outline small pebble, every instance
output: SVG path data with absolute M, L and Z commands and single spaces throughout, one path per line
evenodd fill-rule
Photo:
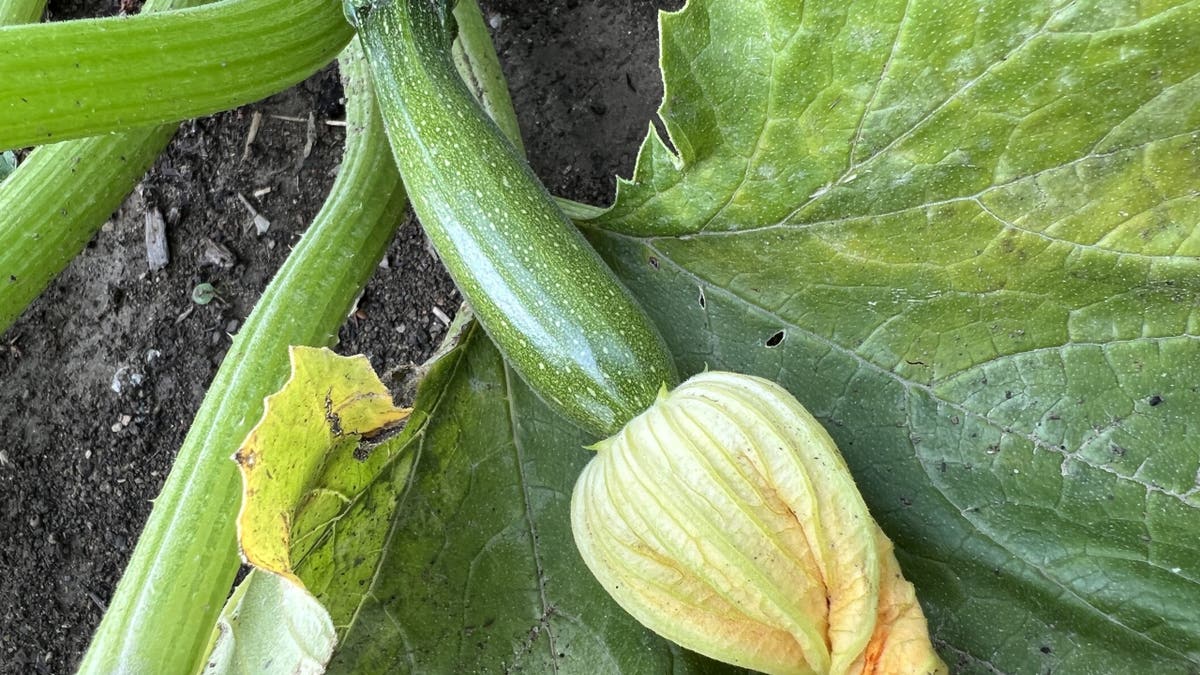
M 201 254 L 201 265 L 211 265 L 223 268 L 229 268 L 234 266 L 235 262 L 235 258 L 231 251 L 226 247 L 207 237 L 203 242 L 203 246 Z
M 151 272 L 160 270 L 169 264 L 169 253 L 166 232 L 166 226 L 162 214 L 156 209 L 151 209 L 145 213 L 145 245 L 148 265 Z

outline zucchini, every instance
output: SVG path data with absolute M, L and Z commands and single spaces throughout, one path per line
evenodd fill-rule
M 678 383 L 674 365 L 664 342 L 645 313 L 561 211 L 518 152 L 476 102 L 454 67 L 450 53 L 454 30 L 447 0 L 374 0 L 362 6 L 346 0 L 347 15 L 356 24 L 367 54 L 391 145 L 412 205 L 435 248 L 484 328 L 510 364 L 547 404 L 586 430 L 607 437 L 649 406 L 661 388 Z

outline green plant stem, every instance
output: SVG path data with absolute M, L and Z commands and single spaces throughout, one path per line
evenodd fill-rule
M 242 487 L 235 464 L 228 459 L 262 414 L 262 400 L 288 378 L 288 345 L 331 345 L 353 302 L 376 267 L 402 215 L 406 199 L 392 160 L 358 49 L 348 49 L 341 62 L 347 81 L 347 146 L 341 170 L 330 195 L 316 219 L 263 294 L 236 338 L 199 410 L 79 672 L 193 673 L 202 662 L 204 649 L 239 565 L 234 520 Z
M 608 210 L 604 207 L 600 207 L 561 197 L 555 197 L 555 201 L 558 206 L 566 216 L 574 221 L 584 221 L 596 218 L 603 214 Z
M 452 58 L 460 76 L 488 115 L 522 156 L 525 152 L 518 122 L 499 60 L 492 43 L 490 34 L 478 5 L 473 1 L 455 3 L 453 14 L 458 30 L 452 48 Z
M 174 134 L 176 126 L 170 126 L 74 141 L 38 148 L 0 185 L 0 334 L 4 331 L 84 247 L 142 176 Z
M 0 306 L 0 335 L 4 332 L 26 308 L 86 245 L 100 227 L 124 199 L 174 135 L 178 125 L 171 124 L 38 147 L 0 187 Z M 149 13 L 193 7 L 209 0 L 147 0 L 141 12 Z
M 15 25 L 38 22 L 44 11 L 46 0 L 0 0 L 0 25 Z
M 331 0 L 226 0 L 207 6 L 158 14 L 4 27 L 0 29 L 0 150 L 47 143 L 178 121 L 236 107 L 277 92 L 300 81 L 328 63 L 344 47 L 352 34 L 338 2 Z
M 452 52 L 453 61 L 465 84 L 506 137 L 521 155 L 525 154 L 518 121 L 499 60 L 491 42 L 491 38 L 482 14 L 477 4 L 473 1 L 459 1 L 453 8 L 458 30 Z M 555 196 L 555 202 L 567 217 L 573 220 L 586 220 L 593 219 L 604 213 L 607 209 Z

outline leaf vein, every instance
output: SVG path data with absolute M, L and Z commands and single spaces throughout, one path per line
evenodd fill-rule
M 891 49 L 881 71 L 865 104 L 854 133 L 847 157 L 848 166 L 845 173 L 849 173 L 854 165 L 856 152 L 863 135 L 866 119 L 873 112 L 880 92 L 889 74 L 895 57 L 900 48 L 901 37 L 905 26 L 909 19 L 912 0 L 905 0 L 905 4 L 892 41 Z
M 552 673 L 559 673 L 555 631 L 548 620 L 553 610 L 548 600 L 546 589 L 545 570 L 542 561 L 536 522 L 525 465 L 524 452 L 519 432 L 519 425 L 516 416 L 516 402 L 512 386 L 512 375 L 506 362 L 502 370 L 506 395 L 508 402 L 509 420 L 512 433 L 518 480 L 524 503 L 537 584 L 541 605 L 541 616 L 545 622 L 544 626 L 550 651 L 549 658 Z

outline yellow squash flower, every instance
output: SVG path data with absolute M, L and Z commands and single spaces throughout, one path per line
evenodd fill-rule
M 912 586 L 902 576 L 888 540 L 871 517 L 836 446 L 822 426 L 787 391 L 766 379 L 711 371 L 694 377 L 659 400 L 617 434 L 595 445 L 597 453 L 576 484 L 572 500 L 572 527 L 578 548 L 590 569 L 619 604 L 647 627 L 689 649 L 729 663 L 769 673 L 887 674 L 948 672 L 930 644 L 926 623 Z

